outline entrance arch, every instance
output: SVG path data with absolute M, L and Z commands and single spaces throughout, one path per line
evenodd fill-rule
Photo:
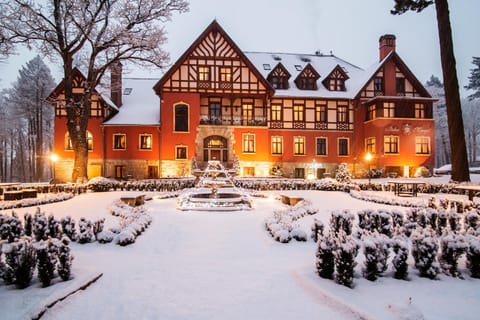
M 203 141 L 203 160 L 206 161 L 213 160 L 217 160 L 226 163 L 228 162 L 228 142 L 226 138 L 222 136 L 218 135 L 213 135 L 206 137 Z

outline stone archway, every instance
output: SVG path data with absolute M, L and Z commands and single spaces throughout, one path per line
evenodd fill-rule
M 215 127 L 210 126 L 206 127 L 198 127 L 195 141 L 197 160 L 203 162 L 210 160 L 213 157 L 220 157 L 220 162 L 224 162 L 225 158 L 227 163 L 232 161 L 234 156 L 234 152 L 235 138 L 233 132 L 233 128 L 225 127 Z M 211 142 L 211 149 L 204 145 L 206 142 Z M 209 149 L 213 150 L 213 153 L 208 151 L 205 155 L 205 149 Z M 221 144 L 214 145 L 219 142 Z M 220 156 L 218 153 L 219 150 Z

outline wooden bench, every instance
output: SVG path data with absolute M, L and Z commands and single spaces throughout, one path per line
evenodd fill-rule
M 459 186 L 453 187 L 458 190 L 467 191 L 468 193 L 468 199 L 471 201 L 473 201 L 473 196 L 474 198 L 475 194 L 480 192 L 480 185 L 463 185 Z
M 143 194 L 139 194 L 141 195 L 124 196 L 120 198 L 121 201 L 133 207 L 137 206 L 142 205 L 145 203 L 145 195 Z
M 303 200 L 305 200 L 301 197 L 293 197 L 285 195 L 281 195 L 282 204 L 283 203 L 289 205 L 294 206 L 299 202 Z
M 424 182 L 414 181 L 397 180 L 395 181 L 389 181 L 388 183 L 393 185 L 394 190 L 394 194 L 397 196 L 407 196 L 416 197 L 418 193 L 418 187 L 425 184 Z

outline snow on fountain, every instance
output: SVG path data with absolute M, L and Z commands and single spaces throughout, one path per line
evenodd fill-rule
M 177 207 L 179 210 L 210 211 L 227 211 L 248 210 L 252 208 L 251 199 L 244 191 L 234 185 L 231 175 L 219 161 L 215 160 L 209 161 L 204 171 L 196 170 L 195 174 L 199 176 L 199 181 L 194 189 L 185 189 L 179 196 L 177 200 Z

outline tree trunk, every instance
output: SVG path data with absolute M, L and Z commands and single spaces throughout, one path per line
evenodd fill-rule
M 453 48 L 452 34 L 449 16 L 448 0 L 435 0 L 439 36 L 442 67 L 444 83 L 446 105 L 452 158 L 452 171 L 451 180 L 459 182 L 470 181 L 469 170 L 463 122 L 458 83 L 456 68 L 456 63 Z

